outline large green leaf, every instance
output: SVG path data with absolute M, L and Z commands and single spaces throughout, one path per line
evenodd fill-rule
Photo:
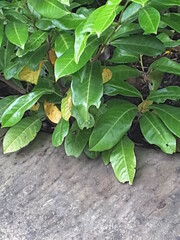
M 69 131 L 69 122 L 64 120 L 62 117 L 61 119 L 54 130 L 53 134 L 52 135 L 52 143 L 54 147 L 56 147 L 60 146 L 63 142 L 64 139 L 67 135 Z
M 72 49 L 74 45 L 74 37 L 68 33 L 62 33 L 56 38 L 55 43 L 55 51 L 58 58 L 62 56 L 67 50 L 71 48 Z
M 0 100 L 0 124 L 1 122 L 1 117 L 6 109 L 13 103 L 16 98 L 18 98 L 18 96 L 8 96 Z
M 91 133 L 91 130 L 89 129 L 80 130 L 77 124 L 77 122 L 74 122 L 71 127 L 69 132 L 65 140 L 65 145 L 64 145 L 67 156 L 72 156 L 76 157 L 76 158 L 80 156 L 84 149 L 88 141 L 89 137 Z
M 157 38 L 161 41 L 162 41 L 165 46 L 165 47 L 169 48 L 176 47 L 180 45 L 180 40 L 172 40 L 166 33 L 162 33 L 158 35 Z
M 36 1 L 32 0 L 28 0 L 28 2 L 33 8 L 36 11 L 43 16 L 52 19 L 58 19 L 64 16 L 69 13 L 61 3 L 56 0 L 40 0 Z
M 166 57 L 163 57 L 153 62 L 150 66 L 149 70 L 155 69 L 156 70 L 163 72 L 170 73 L 180 76 L 180 64 Z
M 151 36 L 135 35 L 134 36 L 122 38 L 116 40 L 110 43 L 112 44 L 112 45 L 117 47 L 120 49 L 127 50 L 136 53 L 149 56 L 156 56 L 164 52 L 165 50 L 165 48 L 163 44 L 160 40 L 155 37 Z
M 35 24 L 36 27 L 41 30 L 46 31 L 51 30 L 49 29 L 55 28 L 55 27 L 51 20 L 44 18 L 46 19 L 40 18 L 42 19 L 38 19 Z
M 153 101 L 157 103 L 164 103 L 167 99 L 174 100 L 179 100 L 180 98 L 180 87 L 176 86 L 168 86 L 170 87 L 160 89 L 156 91 L 151 91 L 150 94 L 147 99 Z
M 115 95 L 119 94 L 123 96 L 136 97 L 142 98 L 142 96 L 140 92 L 134 87 L 128 83 L 123 81 L 120 81 L 117 79 L 110 81 L 104 85 L 104 94 L 111 96 L 115 96 Z
M 37 31 L 31 34 L 31 35 L 28 40 L 28 41 L 25 45 L 25 46 L 24 50 L 20 49 L 18 49 L 17 54 L 18 57 L 21 57 L 28 53 L 28 52 L 33 51 L 34 51 L 41 46 L 41 44 L 45 41 L 47 37 L 47 33 L 45 32 L 43 32 L 39 30 L 40 31 Z
M 112 57 L 109 61 L 108 59 L 109 62 L 118 63 L 129 63 L 138 62 L 139 58 L 138 54 L 129 52 L 125 50 L 121 50 L 117 48 L 116 48 L 113 54 L 113 59 Z
M 136 159 L 134 151 L 134 144 L 126 135 L 125 137 L 120 140 L 120 141 L 115 147 L 112 152 L 110 156 L 110 161 L 116 177 L 122 183 L 129 182 L 131 186 L 132 185 L 135 174 L 136 163 Z
M 142 5 L 143 6 L 149 1 L 147 0 L 131 0 L 131 1 Z
M 180 15 L 175 13 L 171 13 L 171 14 L 162 15 L 161 18 L 162 21 L 175 30 L 179 33 L 180 33 Z
M 157 34 L 158 27 L 160 22 L 160 14 L 155 8 L 151 7 L 147 7 L 140 10 L 139 15 L 139 23 L 141 27 L 142 27 L 146 34 L 147 33 L 152 33 Z
M 35 117 L 27 117 L 21 120 L 21 121 L 11 128 L 9 129 L 4 138 L 3 143 L 3 147 L 4 153 L 14 152 L 28 145 L 34 139 L 41 128 L 41 121 L 39 118 Z
M 74 49 L 72 49 L 72 48 L 68 50 L 60 57 L 56 60 L 55 67 L 55 73 L 56 81 L 60 78 L 64 76 L 69 75 L 76 72 L 84 66 L 89 60 L 93 54 L 96 50 L 98 46 L 98 41 L 96 38 L 92 38 L 94 39 L 91 39 L 87 45 L 87 46 L 81 57 L 81 58 L 78 64 L 75 63 L 74 58 Z
M 10 22 L 6 25 L 5 32 L 7 37 L 9 41 L 23 49 L 24 49 L 25 44 L 28 39 L 28 30 L 26 25 L 20 22 Z
M 172 106 L 171 106 L 164 104 L 154 104 L 149 107 L 154 110 L 156 110 L 155 111 L 159 117 L 164 123 L 169 130 L 175 135 L 180 138 L 180 108 Z
M 122 23 L 126 21 L 131 20 L 132 22 L 132 18 L 134 21 L 134 16 L 136 19 L 135 15 L 136 17 L 139 11 L 142 7 L 142 5 L 137 3 L 131 3 L 125 10 L 122 15 L 121 23 L 122 21 Z
M 140 127 L 143 134 L 145 138 L 150 144 L 154 144 L 158 146 L 162 151 L 168 154 L 173 154 L 176 150 L 176 140 L 172 133 L 166 127 L 162 121 L 151 112 L 146 112 L 140 120 Z
M 3 114 L 1 119 L 2 121 L 2 127 L 10 127 L 14 125 L 21 120 L 25 112 L 26 111 L 32 107 L 38 100 L 42 95 L 46 93 L 45 91 L 35 91 L 37 92 L 32 92 L 28 94 L 22 96 L 18 98 L 11 104 L 9 106 Z M 48 94 L 48 89 L 47 92 Z
M 133 120 L 137 112 L 137 107 L 134 105 L 130 103 L 123 102 L 119 100 L 114 101 L 116 102 L 111 102 L 111 107 L 109 107 L 105 113 L 101 116 L 99 120 L 95 126 L 91 136 L 90 137 L 90 150 L 93 151 L 102 151 L 110 149 L 118 143 L 119 141 L 129 129 L 131 126 Z

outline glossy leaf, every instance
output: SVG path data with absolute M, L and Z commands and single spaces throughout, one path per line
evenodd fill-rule
M 130 63 L 137 62 L 139 61 L 139 57 L 138 54 L 126 51 L 127 50 L 123 50 L 116 48 L 113 55 L 113 58 L 107 61 L 114 63 Z
M 151 7 L 146 7 L 148 8 L 144 8 L 140 10 L 139 15 L 139 23 L 141 27 L 142 27 L 146 34 L 147 33 L 152 33 L 157 34 L 157 30 L 160 22 L 160 14 L 156 9 Z
M 33 8 L 36 11 L 43 16 L 52 19 L 57 19 L 62 17 L 69 13 L 68 12 L 61 3 L 56 0 L 40 0 L 36 1 L 32 0 L 28 0 L 28 2 Z
M 99 152 L 95 152 L 89 151 L 89 148 L 87 144 L 84 150 L 84 152 L 88 158 L 93 159 L 97 159 L 100 155 L 100 153 Z
M 128 51 L 144 55 L 149 56 L 156 56 L 160 54 L 165 51 L 165 47 L 164 46 L 160 40 L 152 36 L 145 36 L 139 35 L 135 35 L 130 37 L 121 38 L 112 42 L 111 44 L 114 46 L 115 46 L 120 49 L 127 50 L 128 48 Z
M 14 125 L 21 120 L 25 112 L 26 111 L 32 107 L 45 92 L 39 91 L 35 91 L 37 92 L 32 92 L 28 94 L 22 96 L 18 98 L 11 104 L 9 106 L 3 114 L 1 119 L 2 121 L 2 127 L 10 127 Z M 48 94 L 48 91 L 47 92 Z
M 128 83 L 123 81 L 119 81 L 118 79 L 114 80 L 113 82 L 113 80 L 104 85 L 104 94 L 108 95 L 109 96 L 114 96 L 119 94 L 123 96 L 135 97 L 142 98 L 142 96 L 140 92 L 134 87 Z
M 142 7 L 142 5 L 134 2 L 130 4 L 124 11 L 122 15 L 121 23 L 122 21 L 122 23 L 126 21 L 130 20 L 135 16 L 137 15 L 139 11 Z
M 143 134 L 145 138 L 150 144 L 154 144 L 158 146 L 162 151 L 168 154 L 173 154 L 176 150 L 176 140 L 172 133 L 168 130 L 162 121 L 151 112 L 146 112 L 140 120 L 140 127 Z
M 163 57 L 153 62 L 150 66 L 149 70 L 155 69 L 156 70 L 163 72 L 174 74 L 180 76 L 180 64 L 175 61 L 172 60 L 166 57 Z
M 180 15 L 175 13 L 170 13 L 172 14 L 168 14 L 162 15 L 161 20 L 165 23 L 170 27 L 177 31 L 179 34 L 180 32 Z
M 180 6 L 180 1 L 178 0 L 158 0 L 158 4 L 162 4 L 167 6 L 171 6 L 175 5 Z M 152 2 L 156 2 L 157 4 L 157 0 L 151 0 Z
M 147 99 L 150 100 L 151 100 L 157 103 L 164 103 L 167 99 L 172 100 L 179 100 L 180 98 L 180 87 L 176 86 L 168 86 L 170 87 L 160 89 L 156 91 L 151 91 L 150 94 Z
M 62 4 L 64 4 L 70 6 L 70 4 L 69 0 L 57 0 Z
M 22 148 L 28 145 L 34 139 L 41 128 L 41 121 L 39 118 L 35 117 L 27 117 L 23 119 L 18 123 L 14 126 L 9 129 L 4 138 L 3 143 L 3 147 L 4 153 L 8 153 L 17 151 Z
M 25 44 L 28 39 L 28 30 L 26 25 L 22 23 L 18 22 L 10 22 L 6 25 L 5 32 L 7 37 L 10 42 L 18 46 L 23 49 L 24 49 Z
M 180 108 L 172 106 L 171 106 L 164 104 L 153 104 L 151 107 L 151 109 L 155 110 L 155 112 L 158 116 L 163 122 L 170 131 L 175 135 L 180 138 Z
M 135 174 L 136 163 L 136 159 L 134 151 L 134 144 L 126 135 L 125 137 L 120 140 L 120 141 L 115 147 L 112 152 L 110 156 L 110 161 L 116 177 L 122 183 L 129 182 L 130 185 L 132 185 Z
M 91 136 L 90 137 L 90 150 L 93 151 L 102 151 L 110 149 L 118 143 L 119 141 L 129 129 L 131 126 L 133 120 L 137 112 L 137 110 L 136 106 L 130 103 L 122 102 L 118 100 L 116 100 L 116 101 L 112 103 L 110 108 L 108 108 L 106 112 L 101 116 L 99 120 L 96 124 L 93 131 Z
M 98 44 L 98 40 L 93 38 L 87 45 L 87 46 L 81 57 L 81 58 L 78 64 L 75 63 L 74 58 L 74 51 L 72 48 L 68 50 L 60 57 L 56 60 L 55 67 L 55 73 L 56 81 L 60 78 L 64 76 L 69 75 L 76 72 L 84 66 L 89 60 L 98 47 L 97 42 Z
M 52 143 L 54 147 L 58 147 L 58 146 L 62 145 L 63 142 L 65 137 L 66 137 L 69 131 L 69 122 L 64 120 L 62 117 L 61 119 L 54 130 L 52 136 Z
M 55 51 L 58 58 L 62 56 L 68 49 L 73 48 L 74 44 L 74 37 L 72 36 L 68 33 L 62 33 L 56 38 L 55 45 Z
M 175 41 L 177 40 L 172 40 L 166 33 L 162 33 L 158 35 L 157 38 L 161 41 L 162 41 L 165 46 L 166 47 L 171 48 L 172 47 L 176 47 L 180 45 L 180 40 Z
M 102 157 L 103 161 L 106 166 L 110 163 L 110 157 L 112 150 L 112 149 L 108 150 L 102 152 Z
M 1 122 L 1 118 L 6 109 L 13 103 L 16 98 L 18 98 L 18 96 L 8 96 L 0 100 L 0 124 Z
M 25 46 L 24 50 L 20 49 L 18 49 L 17 54 L 18 57 L 21 57 L 28 53 L 28 52 L 33 51 L 34 51 L 41 46 L 41 44 L 45 41 L 47 37 L 47 33 L 46 32 L 38 31 L 33 33 L 32 33 L 28 40 L 28 41 L 25 45 Z
M 88 141 L 89 137 L 91 133 L 91 130 L 89 129 L 80 130 L 76 122 L 74 122 L 71 127 L 69 132 L 66 138 L 65 139 L 65 145 L 64 145 L 67 156 L 72 156 L 76 157 L 76 158 L 80 156 L 84 149 Z
M 4 26 L 1 22 L 0 25 L 0 48 L 3 40 L 3 34 Z

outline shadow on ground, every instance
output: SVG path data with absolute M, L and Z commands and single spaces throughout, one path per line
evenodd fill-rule
M 66 157 L 63 148 L 54 149 L 50 144 L 51 136 L 42 132 L 38 137 L 29 147 L 14 154 L 2 156 L 2 148 L 0 154 L 0 239 L 5 240 L 120 240 L 180 240 L 180 155 L 167 156 L 155 150 L 138 148 L 136 149 L 137 161 L 137 169 L 136 178 L 133 186 L 119 184 L 115 178 L 111 168 L 104 166 L 101 160 L 90 160 L 83 156 L 78 159 L 70 158 Z

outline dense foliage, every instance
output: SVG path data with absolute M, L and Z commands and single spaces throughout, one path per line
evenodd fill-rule
M 0 110 L 0 119 L 1 127 L 8 129 L 3 141 L 4 153 L 14 152 L 29 144 L 46 123 L 53 130 L 52 143 L 55 148 L 64 143 L 66 155 L 78 157 L 84 151 L 87 156 L 93 159 L 101 155 L 106 166 L 110 162 L 118 181 L 132 183 L 135 175 L 136 161 L 134 150 L 135 135 L 133 138 L 133 129 L 141 131 L 144 141 L 157 146 L 165 153 L 172 154 L 176 152 L 177 146 L 176 142 L 180 137 L 180 110 L 179 106 L 180 92 L 179 82 L 180 70 L 179 57 L 180 15 L 179 10 L 180 0 L 133 0 L 129 1 L 113 0 L 104 1 L 82 0 L 14 0 L 10 1 L 0 1 L 0 86 L 8 86 L 7 91 L 1 91 Z

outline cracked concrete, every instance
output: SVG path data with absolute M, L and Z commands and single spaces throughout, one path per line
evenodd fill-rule
M 106 167 L 100 159 L 96 160 L 87 159 L 84 155 L 77 159 L 66 157 L 63 148 L 54 149 L 51 144 L 51 136 L 42 132 L 33 143 L 28 147 L 14 154 L 6 155 L 2 155 L 2 146 L 0 156 L 0 240 L 117 240 L 180 240 L 180 154 L 169 156 L 157 151 L 150 149 L 136 148 L 137 161 L 137 171 L 135 181 L 132 187 L 127 184 L 123 185 L 117 182 L 110 166 Z

